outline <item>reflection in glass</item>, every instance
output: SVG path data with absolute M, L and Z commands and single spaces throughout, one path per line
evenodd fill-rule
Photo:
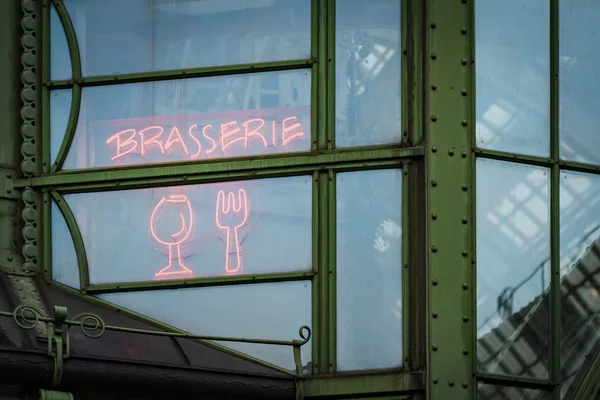
M 550 308 L 549 286 L 550 288 L 549 169 L 504 162 L 479 159 L 477 163 L 477 191 L 476 195 L 477 241 L 477 306 L 478 368 L 485 372 L 509 375 L 548 378 L 550 358 L 550 332 L 549 328 Z
M 238 274 L 254 274 L 306 270 L 312 269 L 312 209 L 312 185 L 310 176 L 293 177 L 186 186 L 65 195 L 65 199 L 72 209 L 80 228 L 88 257 L 90 282 L 93 284 L 144 281 L 160 279 L 181 279 Z
M 72 75 L 70 54 L 65 33 L 58 14 L 53 4 L 50 2 L 50 35 L 51 39 L 50 54 L 50 76 L 51 80 L 66 80 L 71 79 Z
M 76 289 L 80 289 L 80 279 L 78 261 L 73 240 L 64 217 L 56 204 L 52 201 L 51 216 L 52 257 L 52 262 L 52 280 Z
M 508 399 L 513 400 L 542 400 L 551 399 L 550 393 L 539 390 L 502 386 L 487 384 L 483 384 L 479 383 L 477 387 L 477 400 L 504 400 Z
M 379 170 L 373 171 L 342 173 L 337 175 L 337 367 L 339 371 L 392 368 L 402 365 L 402 170 Z
M 310 0 L 304 0 L 189 0 L 185 1 L 177 0 L 63 0 L 72 19 L 80 48 L 84 76 L 118 74 L 192 68 L 288 60 L 305 59 L 310 57 Z
M 597 1 L 560 0 L 560 29 L 559 72 L 560 114 L 559 118 L 560 130 L 560 155 L 562 159 L 600 164 L 600 154 L 597 150 L 600 146 L 600 139 L 598 135 L 600 99 L 597 88 L 600 83 L 600 77 L 598 49 L 600 45 L 600 38 L 596 28 L 600 23 L 600 8 Z
M 550 111 L 549 28 L 549 2 L 545 0 L 490 0 L 479 2 L 475 8 L 476 18 L 476 51 L 477 57 L 476 80 L 476 138 L 478 147 L 488 149 L 541 156 L 548 156 L 550 149 L 550 138 L 549 115 Z
M 574 172 L 563 171 L 561 175 L 560 198 L 561 288 L 561 398 L 572 398 L 576 390 L 580 387 L 600 344 L 600 259 L 600 176 Z
M 401 2 L 397 0 L 370 0 L 367 8 L 362 0 L 337 0 L 336 5 L 336 128 L 336 147 L 343 147 L 401 142 L 401 34 L 400 30 L 401 10 Z
M 50 111 L 51 115 L 50 126 L 50 160 L 51 166 L 55 161 L 65 136 L 68 123 L 72 98 L 72 93 L 71 89 L 66 89 L 62 90 L 55 90 L 50 93 Z
M 298 331 L 303 324 L 311 327 L 311 282 L 299 281 L 295 282 L 242 285 L 155 291 L 103 294 L 97 297 L 153 319 L 193 334 L 204 335 L 277 340 L 289 340 L 300 339 Z M 288 347 L 242 343 L 224 342 L 219 344 L 239 351 L 279 366 L 291 371 L 295 371 L 292 348 Z M 307 342 L 301 349 L 303 365 L 310 369 L 311 362 L 311 342 Z
M 227 157 L 305 151 L 311 149 L 310 114 L 311 82 L 309 69 L 215 77 L 91 87 L 83 88 L 81 108 L 76 134 L 63 168 L 72 169 L 183 161 L 193 161 Z M 61 118 L 67 109 L 53 110 L 52 118 Z M 59 142 L 63 137 L 57 133 L 51 139 Z

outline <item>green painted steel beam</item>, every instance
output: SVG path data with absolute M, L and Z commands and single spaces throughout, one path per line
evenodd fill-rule
M 478 372 L 476 375 L 478 382 L 493 385 L 517 387 L 545 390 L 543 389 L 552 390 L 556 385 L 555 383 L 547 380 L 525 377 L 507 376 L 495 374 Z
M 78 77 L 74 75 L 72 80 L 46 81 L 43 86 L 53 89 L 63 89 L 70 88 L 77 84 L 83 87 L 100 86 L 169 80 L 219 76 L 229 75 L 291 70 L 309 68 L 315 63 L 315 59 L 302 59 L 298 60 L 281 61 L 258 63 L 205 67 L 174 70 L 169 70 L 113 75 L 109 75 L 82 77 Z
M 305 383 L 305 396 L 324 398 L 330 397 L 335 398 L 359 398 L 363 399 L 368 396 L 376 393 L 379 395 L 403 393 L 415 393 L 424 391 L 424 379 L 425 375 L 424 371 L 416 371 L 408 373 L 396 372 L 391 371 L 387 372 L 372 373 L 364 372 L 363 373 L 327 375 L 316 377 L 309 377 Z
M 395 148 L 384 148 L 341 150 L 296 154 L 280 154 L 275 156 L 253 157 L 215 161 L 178 163 L 166 165 L 150 165 L 93 170 L 93 169 L 64 172 L 43 176 L 16 180 L 15 187 L 49 188 L 59 190 L 76 187 L 80 189 L 110 186 L 125 187 L 139 185 L 136 181 L 145 180 L 149 183 L 153 181 L 161 183 L 168 181 L 183 183 L 191 183 L 221 179 L 241 179 L 264 175 L 277 175 L 278 171 L 285 174 L 308 172 L 317 169 L 335 168 L 340 170 L 376 166 L 380 163 L 400 163 L 407 159 L 421 156 L 424 152 L 422 147 L 399 147 Z
M 474 118 L 472 98 L 473 28 L 473 0 L 452 1 L 440 0 L 430 0 L 426 14 L 427 68 L 426 112 L 427 120 L 426 175 L 428 215 L 427 219 L 428 285 L 428 321 L 429 335 L 428 358 L 428 398 L 432 400 L 463 399 L 474 399 L 476 390 L 474 374 L 475 365 L 473 355 L 475 349 L 473 304 L 475 293 L 473 289 L 475 259 L 472 253 L 474 236 L 472 203 L 474 197 L 472 152 L 474 131 Z
M 292 272 L 261 274 L 249 274 L 245 275 L 208 277 L 176 280 L 160 281 L 132 282 L 105 284 L 90 284 L 82 291 L 87 294 L 93 294 L 123 292 L 144 291 L 186 288 L 198 287 L 221 286 L 261 283 L 284 282 L 304 280 L 310 280 L 316 275 L 314 271 L 299 271 Z

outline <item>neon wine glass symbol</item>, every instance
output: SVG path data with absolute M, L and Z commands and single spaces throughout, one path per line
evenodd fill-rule
M 244 189 L 239 189 L 237 193 L 237 200 L 234 192 L 229 192 L 226 196 L 224 191 L 219 191 L 217 195 L 216 210 L 216 225 L 226 233 L 226 239 L 225 268 L 228 273 L 237 273 L 242 271 L 242 261 L 239 234 L 239 229 L 245 225 L 248 219 L 249 209 L 247 194 Z
M 155 274 L 156 277 L 162 277 L 183 274 L 190 274 L 193 272 L 182 263 L 181 244 L 188 239 L 192 231 L 194 220 L 194 216 L 190 202 L 186 195 L 171 195 L 161 199 L 152 212 L 150 222 L 150 228 L 152 236 L 161 244 L 168 246 L 168 265 Z M 176 247 L 176 255 L 173 254 L 173 247 Z

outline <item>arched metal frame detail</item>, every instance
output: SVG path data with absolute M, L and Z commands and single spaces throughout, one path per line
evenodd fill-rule
M 80 287 L 83 291 L 88 286 L 89 282 L 88 278 L 89 274 L 88 262 L 83 239 L 76 220 L 68 204 L 65 200 L 63 196 L 56 192 L 51 192 L 51 196 L 56 203 L 66 223 L 73 241 L 79 267 Z M 51 246 L 51 237 L 49 243 Z
M 82 77 L 82 71 L 80 53 L 76 34 L 70 17 L 62 1 L 63 0 L 52 0 L 61 21 L 66 37 L 70 55 L 73 82 L 72 91 L 72 96 L 70 112 L 67 126 L 60 149 L 52 166 L 50 172 L 56 172 L 61 168 L 66 158 L 76 132 L 80 110 L 82 90 L 79 82 Z
M 428 230 L 427 235 L 428 267 L 428 322 L 429 330 L 428 357 L 429 361 L 428 382 L 429 399 L 475 399 L 475 389 L 472 326 L 474 321 L 472 308 L 474 293 L 473 287 L 475 258 L 473 253 L 472 208 L 474 192 L 472 170 L 472 152 L 474 129 L 471 98 L 472 94 L 471 68 L 473 61 L 473 25 L 472 16 L 473 0 L 431 0 L 426 11 L 426 37 L 427 71 L 425 92 L 426 108 L 424 114 L 427 137 L 426 155 L 428 196 L 427 211 Z

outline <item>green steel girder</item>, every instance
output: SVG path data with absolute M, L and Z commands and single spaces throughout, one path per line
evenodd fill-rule
M 431 0 L 426 11 L 426 50 L 427 54 L 426 123 L 427 142 L 426 151 L 428 198 L 428 233 L 427 237 L 429 294 L 428 314 L 429 340 L 428 390 L 430 400 L 475 399 L 473 317 L 474 293 L 473 289 L 475 258 L 473 252 L 473 156 L 472 151 L 474 127 L 472 109 L 473 18 L 473 0 L 450 1 L 444 0 Z

